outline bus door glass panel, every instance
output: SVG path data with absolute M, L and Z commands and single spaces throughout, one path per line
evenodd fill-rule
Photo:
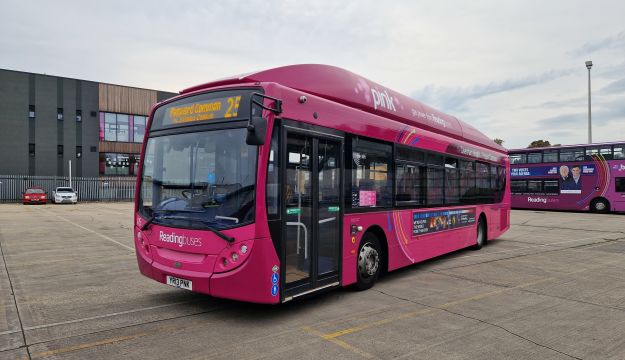
M 312 166 L 311 160 L 312 156 L 312 138 L 301 135 L 290 134 L 287 141 L 286 176 L 286 195 L 285 199 L 286 205 L 286 237 L 285 278 L 286 284 L 310 278 L 312 251 Z
M 318 241 L 317 275 L 320 275 L 332 273 L 338 271 L 340 226 L 340 162 L 340 144 L 329 140 L 319 139 L 318 144 Z

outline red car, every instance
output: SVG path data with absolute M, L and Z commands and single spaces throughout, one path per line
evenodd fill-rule
M 45 192 L 42 188 L 38 187 L 28 187 L 23 194 L 22 200 L 24 205 L 29 204 L 38 203 L 42 204 L 46 204 L 47 200 L 47 197 Z

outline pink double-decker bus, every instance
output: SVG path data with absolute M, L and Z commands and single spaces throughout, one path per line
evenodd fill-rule
M 616 211 L 625 212 L 625 142 L 613 142 L 609 143 L 599 143 L 509 150 L 511 166 L 511 191 L 512 207 L 525 209 L 566 210 L 603 212 Z
M 293 65 L 220 80 L 183 90 L 179 96 L 156 105 L 151 113 L 137 183 L 134 231 L 137 258 L 141 274 L 163 283 L 212 296 L 261 303 L 279 303 L 332 288 L 354 284 L 358 289 L 369 289 L 382 273 L 467 247 L 479 248 L 508 229 L 510 212 L 509 165 L 506 151 L 470 125 L 346 70 L 324 65 Z

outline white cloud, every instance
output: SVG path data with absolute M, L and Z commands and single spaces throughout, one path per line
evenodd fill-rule
M 173 91 L 226 76 L 294 63 L 324 63 L 342 67 L 462 118 L 492 137 L 503 138 L 508 147 L 521 147 L 540 137 L 561 143 L 581 142 L 586 140 L 585 127 L 580 125 L 586 113 L 587 77 L 584 60 L 593 60 L 593 117 L 596 121 L 595 140 L 625 140 L 625 109 L 617 105 L 623 100 L 625 47 L 624 2 L 601 0 L 590 3 L 578 0 L 512 1 L 479 0 L 470 3 L 457 1 L 318 1 L 314 2 L 294 1 L 137 1 L 129 2 L 114 0 L 102 2 L 4 0 L 3 8 L 0 67 Z M 566 118 L 579 124 L 574 127 L 562 128 Z

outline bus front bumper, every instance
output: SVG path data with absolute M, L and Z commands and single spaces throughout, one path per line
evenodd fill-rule
M 144 276 L 168 285 L 168 276 L 190 281 L 192 291 L 222 298 L 259 303 L 275 304 L 280 302 L 280 292 L 275 289 L 281 285 L 273 283 L 274 275 L 274 270 L 279 269 L 280 264 L 274 250 L 273 244 L 269 238 L 255 239 L 253 249 L 245 261 L 232 270 L 222 272 L 187 270 L 183 262 L 164 260 L 157 256 L 150 256 L 146 253 L 137 249 L 137 259 L 140 271 Z M 206 255 L 207 261 L 214 269 L 217 255 Z M 150 253 L 156 254 L 158 250 L 154 246 L 150 246 Z

